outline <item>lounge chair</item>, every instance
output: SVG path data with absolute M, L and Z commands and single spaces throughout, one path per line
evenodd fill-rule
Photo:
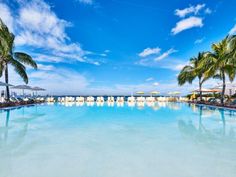
M 124 97 L 117 97 L 116 102 L 119 103 L 124 103 Z
M 79 103 L 77 102 L 81 103 L 84 103 L 85 100 L 84 97 L 83 97 L 79 96 L 81 97 L 76 97 L 76 102 Z
M 115 101 L 114 97 L 110 96 L 112 97 L 108 97 L 107 100 L 107 102 L 112 103 L 116 102 Z
M 153 103 L 151 102 L 155 102 L 155 98 L 153 97 L 147 97 L 146 100 L 146 102 Z
M 104 97 L 97 97 L 97 98 L 96 102 L 99 103 L 104 103 Z
M 138 103 L 145 103 L 146 100 L 145 97 L 141 97 L 143 96 L 139 97 L 136 99 Z
M 135 103 L 136 101 L 135 97 L 131 96 L 132 97 L 128 97 L 128 103 Z
M 88 98 L 87 96 L 86 102 L 94 102 L 95 98 L 94 100 L 94 97 L 90 96 Z

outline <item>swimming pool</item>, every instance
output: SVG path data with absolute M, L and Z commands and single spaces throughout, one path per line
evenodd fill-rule
M 124 106 L 107 106 L 106 104 L 102 106 L 84 106 L 73 104 L 64 105 L 55 103 L 38 105 L 5 110 L 0 110 L 0 177 L 158 177 L 235 177 L 236 171 L 236 112 L 228 110 L 193 105 L 189 105 L 184 103 L 158 103 L 153 107 L 130 107 L 125 104 Z

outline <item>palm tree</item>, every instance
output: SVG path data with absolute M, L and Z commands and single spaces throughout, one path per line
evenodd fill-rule
M 216 43 L 212 44 L 212 52 L 206 52 L 205 55 L 205 59 L 201 61 L 199 68 L 205 68 L 206 71 L 205 74 L 207 78 L 213 77 L 214 78 L 222 80 L 221 105 L 222 104 L 224 104 L 224 99 L 226 84 L 226 79 L 227 75 L 228 77 L 231 82 L 234 80 L 236 72 L 236 63 L 235 52 L 236 48 L 233 44 L 235 37 L 231 36 L 226 36 L 223 40 L 218 43 Z
M 236 63 L 236 35 L 230 35 L 228 38 L 228 45 L 230 53 L 230 59 L 231 65 L 232 63 L 235 67 Z
M 26 68 L 24 64 L 28 65 L 34 68 L 35 69 L 37 69 L 37 65 L 35 61 L 33 60 L 31 56 L 25 53 L 19 52 L 14 52 L 14 40 L 15 36 L 9 30 L 7 26 L 3 23 L 1 19 L 0 20 L 0 78 L 5 72 L 5 81 L 8 85 L 9 79 L 8 66 L 11 65 L 14 69 L 16 73 L 18 73 L 23 80 L 27 85 L 28 81 L 28 77 L 26 72 Z M 9 101 L 10 95 L 9 86 L 6 86 L 6 100 Z
M 194 79 L 198 78 L 199 90 L 200 99 L 202 102 L 202 84 L 209 78 L 205 77 L 204 72 L 205 72 L 204 68 L 200 68 L 199 66 L 200 62 L 204 59 L 205 55 L 205 53 L 203 52 L 199 52 L 197 57 L 194 57 L 190 59 L 190 64 L 185 66 L 180 72 L 177 79 L 180 86 L 184 85 L 186 83 L 192 83 Z

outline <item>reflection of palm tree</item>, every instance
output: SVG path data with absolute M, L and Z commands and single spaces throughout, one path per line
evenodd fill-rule
M 202 117 L 203 115 L 203 106 L 198 106 L 199 118 L 198 122 L 199 122 L 198 128 L 196 128 L 192 122 L 193 121 L 186 122 L 183 120 L 179 120 L 178 122 L 178 126 L 181 133 L 187 137 L 189 137 L 195 141 L 199 142 L 210 143 L 219 143 L 223 140 L 229 140 L 235 142 L 233 138 L 235 134 L 233 129 L 231 129 L 228 135 L 229 138 L 226 137 L 226 131 L 225 133 L 226 127 L 225 113 L 223 109 L 219 109 L 219 111 L 223 127 L 222 128 L 222 134 L 219 135 L 218 131 L 206 129 L 203 123 Z
M 44 114 L 38 114 L 37 111 L 37 107 L 34 114 L 33 113 L 33 118 L 31 115 L 30 118 L 26 118 L 25 115 L 25 107 L 22 107 L 22 117 L 18 120 L 22 120 L 17 122 L 23 123 L 23 127 L 19 132 L 18 130 L 17 136 L 14 136 L 14 140 L 9 143 L 8 140 L 9 129 L 10 115 L 11 110 L 6 110 L 6 119 L 4 131 L 4 139 L 3 148 L 8 151 L 12 151 L 10 150 L 15 149 L 20 146 L 23 142 L 25 138 L 28 131 L 28 126 L 30 121 L 42 116 L 46 115 Z M 1 138 L 0 141 L 1 143 Z
M 226 125 L 225 117 L 224 110 L 223 109 L 219 109 L 220 115 L 221 115 L 221 119 L 223 124 L 223 136 L 225 136 L 225 132 L 226 128 L 225 129 Z
M 5 127 L 6 127 L 5 131 L 5 135 L 4 138 L 6 142 L 8 135 L 9 118 L 10 118 L 10 110 L 6 110 L 6 118 Z

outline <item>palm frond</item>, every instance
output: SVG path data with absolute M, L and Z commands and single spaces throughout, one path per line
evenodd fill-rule
M 188 65 L 186 65 L 181 71 L 178 76 L 177 78 L 178 82 L 178 83 L 180 86 L 185 84 L 186 83 L 190 83 L 191 85 L 192 81 L 196 78 L 196 75 L 192 66 Z
M 16 73 L 18 73 L 26 84 L 28 83 L 28 77 L 27 75 L 25 66 L 18 61 L 16 60 L 11 56 L 9 56 L 10 60 L 9 58 L 9 65 L 10 63 L 13 67 Z
M 30 66 L 34 68 L 35 69 L 37 69 L 37 65 L 35 61 L 33 60 L 31 56 L 25 53 L 19 52 L 15 52 L 14 54 L 14 58 L 18 61 L 25 64 Z

